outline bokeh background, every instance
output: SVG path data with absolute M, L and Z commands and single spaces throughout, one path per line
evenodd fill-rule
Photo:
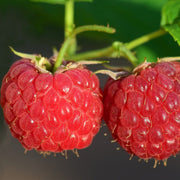
M 86 149 L 79 151 L 80 156 L 78 159 L 72 152 L 68 152 L 68 161 L 60 154 L 56 156 L 52 155 L 45 157 L 34 151 L 28 152 L 24 155 L 24 150 L 16 139 L 12 138 L 7 126 L 4 122 L 2 109 L 0 112 L 0 180 L 95 180 L 110 180 L 129 179 L 145 180 L 159 179 L 168 180 L 170 179 L 175 180 L 180 180 L 180 156 L 172 157 L 168 160 L 168 166 L 164 167 L 161 163 L 156 169 L 152 169 L 155 161 L 151 160 L 147 163 L 143 161 L 139 162 L 135 156 L 130 162 L 130 155 L 125 152 L 121 149 L 117 150 L 118 145 L 115 143 L 111 143 L 111 137 L 106 126 L 103 126 L 90 147 Z M 54 5 L 39 3 L 33 3 L 27 0 L 0 0 L 0 81 L 2 79 L 12 63 L 19 59 L 9 50 L 8 46 L 12 46 L 19 51 L 29 53 L 39 53 L 47 57 L 52 56 L 52 47 L 60 47 L 63 41 L 64 8 L 63 5 Z M 167 0 L 94 0 L 94 3 L 82 2 L 75 3 L 75 22 L 76 26 L 91 24 L 109 25 L 116 28 L 117 32 L 112 35 L 92 32 L 84 33 L 78 36 L 79 51 L 83 51 L 106 47 L 116 40 L 124 42 L 130 41 L 142 35 L 159 29 L 161 16 L 161 8 Z M 145 56 L 149 60 L 155 61 L 157 57 L 172 56 L 178 56 L 180 49 L 169 34 L 151 41 L 135 49 L 138 57 L 142 62 Z M 122 65 L 127 62 L 119 59 L 114 60 L 110 59 L 112 64 Z M 103 89 L 107 77 L 103 75 L 98 75 L 101 81 L 101 86 Z M 94 71 L 101 66 L 90 66 L 89 68 Z M 107 132 L 107 136 L 103 135 Z

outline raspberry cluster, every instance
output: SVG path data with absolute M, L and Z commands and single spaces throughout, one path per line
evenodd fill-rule
M 104 119 L 111 132 L 113 137 L 120 145 L 124 149 L 129 153 L 146 160 L 152 158 L 159 160 L 165 160 L 172 155 L 175 155 L 180 149 L 180 62 L 168 62 L 152 63 L 145 66 L 138 66 L 131 75 L 122 77 L 117 80 L 109 79 L 105 86 L 103 94 L 103 104 L 102 97 L 97 76 L 83 66 L 73 66 L 73 68 L 61 68 L 53 74 L 48 71 L 44 71 L 32 61 L 24 58 L 16 62 L 12 65 L 2 81 L 0 102 L 3 109 L 5 119 L 13 136 L 18 139 L 25 149 L 29 150 L 34 149 L 41 152 L 61 152 L 64 150 L 80 149 L 88 147 L 99 130 L 104 108 Z
M 147 159 L 154 158 L 158 160 L 163 160 L 168 158 L 169 156 L 174 155 L 180 150 L 180 62 L 162 62 L 160 63 L 152 64 L 144 69 L 142 68 L 136 72 L 126 77 L 121 78 L 118 80 L 109 79 L 104 90 L 104 118 L 111 132 L 113 137 L 120 145 L 124 149 L 129 153 L 137 156 L 143 159 Z
M 84 67 L 66 70 L 62 72 L 58 71 L 53 74 L 49 72 L 45 73 L 40 71 L 33 62 L 27 59 L 21 59 L 13 64 L 3 79 L 1 90 L 1 105 L 3 109 L 5 119 L 9 126 L 11 132 L 14 137 L 18 139 L 25 149 L 29 150 L 33 149 L 44 152 L 50 151 L 51 152 L 60 152 L 64 150 L 82 149 L 89 146 L 97 132 L 99 131 L 101 119 L 103 114 L 103 105 L 101 99 L 101 95 L 99 87 L 99 81 L 96 75 Z

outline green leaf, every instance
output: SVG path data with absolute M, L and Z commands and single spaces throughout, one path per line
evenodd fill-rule
M 171 24 L 173 25 L 168 25 L 164 26 L 164 29 L 169 32 L 172 37 L 173 37 L 176 42 L 177 40 L 177 42 L 180 46 L 180 25 L 178 24 Z
M 180 0 L 169 0 L 164 6 L 162 10 L 161 26 L 173 37 L 176 42 L 177 40 L 178 45 L 180 45 L 180 14 Z
M 53 4 L 64 4 L 67 3 L 65 2 L 69 0 L 30 0 L 30 1 L 35 2 L 39 2 Z M 94 0 L 74 0 L 75 2 L 79 2 L 83 1 L 87 2 L 91 2 Z
M 180 18 L 180 0 L 169 0 L 164 6 L 162 10 L 162 14 L 161 23 L 162 26 L 169 24 L 174 24 L 178 18 L 179 20 Z

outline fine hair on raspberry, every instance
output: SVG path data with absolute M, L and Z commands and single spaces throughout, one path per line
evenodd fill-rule
M 139 158 L 147 160 L 153 158 L 157 160 L 165 160 L 171 156 L 176 155 L 180 148 L 180 62 L 160 62 L 148 65 L 146 68 L 141 68 L 126 77 L 122 77 L 117 80 L 110 79 L 108 80 L 104 89 L 104 119 L 111 132 L 113 137 L 120 145 L 123 149 L 132 155 L 138 156 Z
M 22 59 L 15 62 L 11 67 L 3 79 L 1 89 L 1 105 L 3 109 L 4 117 L 8 125 L 13 136 L 18 139 L 25 149 L 29 150 L 34 149 L 41 152 L 61 152 L 65 150 L 82 149 L 87 147 L 91 144 L 94 137 L 99 131 L 101 120 L 103 113 L 103 107 L 100 89 L 99 86 L 99 81 L 96 75 L 86 68 L 84 66 L 61 71 L 57 71 L 53 74 L 50 72 L 42 72 L 36 67 L 35 63 L 28 59 Z

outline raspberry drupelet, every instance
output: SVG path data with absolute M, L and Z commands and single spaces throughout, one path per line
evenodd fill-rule
M 180 149 L 180 62 L 161 62 L 159 63 L 153 63 L 144 68 L 140 68 L 133 73 L 125 77 L 123 77 L 117 80 L 109 79 L 105 85 L 104 94 L 104 119 L 111 132 L 114 139 L 119 143 L 121 147 L 129 153 L 145 160 L 152 158 L 159 160 L 165 160 L 172 155 L 175 155 Z
M 41 72 L 32 61 L 25 59 L 21 59 L 13 64 L 3 79 L 1 90 L 1 105 L 3 109 L 4 117 L 8 125 L 13 136 L 18 139 L 25 149 L 29 150 L 34 149 L 41 152 L 60 152 L 64 150 L 82 149 L 88 147 L 91 143 L 94 136 L 98 133 L 103 113 L 103 105 L 97 76 L 83 66 L 80 68 L 67 69 L 62 72 L 58 71 L 53 74 L 49 72 Z

